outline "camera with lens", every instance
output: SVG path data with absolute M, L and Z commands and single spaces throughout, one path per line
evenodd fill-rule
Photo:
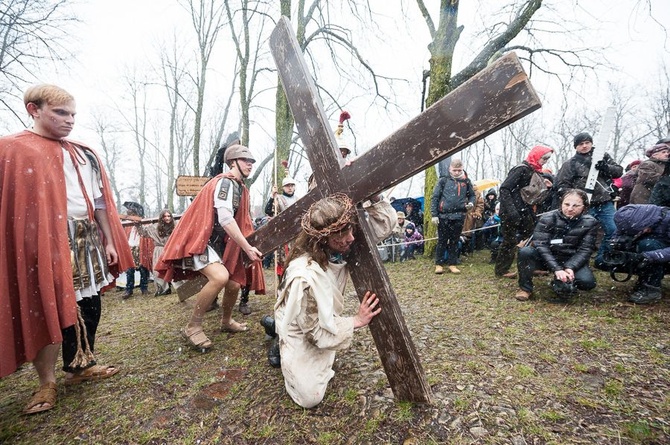
M 602 262 L 603 262 L 602 268 L 609 271 L 613 280 L 623 282 L 630 280 L 631 277 L 639 272 L 646 264 L 641 254 L 637 253 L 634 238 L 630 236 L 621 236 L 612 239 L 609 243 L 610 250 L 604 253 Z M 620 274 L 625 274 L 622 280 Z

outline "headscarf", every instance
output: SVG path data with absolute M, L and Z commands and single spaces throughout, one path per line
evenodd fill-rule
M 533 147 L 527 156 L 526 161 L 533 169 L 541 173 L 543 168 L 539 163 L 540 158 L 547 153 L 553 153 L 554 151 L 553 149 L 545 146 L 538 145 Z

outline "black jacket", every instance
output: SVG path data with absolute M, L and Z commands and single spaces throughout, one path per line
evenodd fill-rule
M 512 168 L 501 185 L 499 198 L 500 202 L 500 212 L 501 218 L 506 219 L 510 218 L 515 219 L 519 218 L 524 214 L 533 214 L 533 209 L 531 205 L 525 203 L 521 196 L 521 189 L 529 185 L 534 169 L 525 160 L 523 163 Z
M 484 211 L 483 220 L 485 221 L 492 216 L 495 212 L 495 207 L 498 201 L 497 198 L 497 192 L 492 188 L 486 192 L 486 194 L 484 197 Z M 493 194 L 493 199 L 489 201 L 488 196 Z
M 590 257 L 596 248 L 596 240 L 599 223 L 594 217 L 584 213 L 578 217 L 571 220 L 566 217 L 558 210 L 554 210 L 540 217 L 534 231 L 532 244 L 538 251 L 551 272 L 567 269 L 577 270 L 588 264 Z
M 577 153 L 570 159 L 563 164 L 556 177 L 556 188 L 557 192 L 555 201 L 556 205 L 564 192 L 572 188 L 584 190 L 591 166 L 593 149 L 590 153 L 584 154 Z M 623 167 L 615 163 L 613 159 L 606 153 L 603 159 L 606 163 L 606 168 L 598 172 L 597 181 L 591 199 L 591 205 L 597 205 L 612 201 L 611 191 L 611 179 L 618 178 L 623 174 Z

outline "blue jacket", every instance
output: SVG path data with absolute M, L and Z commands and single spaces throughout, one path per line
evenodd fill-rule
M 667 208 L 658 206 L 651 204 L 631 204 L 621 208 L 615 213 L 614 220 L 617 230 L 614 236 L 624 235 L 633 236 L 639 235 L 643 230 L 648 232 L 641 237 L 652 237 L 670 244 L 670 212 Z M 666 247 L 658 250 L 648 251 L 642 253 L 647 259 L 653 262 L 670 262 L 670 247 Z

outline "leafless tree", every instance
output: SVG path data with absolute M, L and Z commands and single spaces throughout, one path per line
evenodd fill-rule
M 117 172 L 123 170 L 118 168 L 122 158 L 122 153 L 116 139 L 116 135 L 119 131 L 114 124 L 110 123 L 102 113 L 97 113 L 92 117 L 93 123 L 93 129 L 99 137 L 99 142 L 107 171 L 115 199 L 118 208 L 121 208 L 121 193 L 119 187 L 119 182 Z
M 651 111 L 650 115 L 645 126 L 654 139 L 652 143 L 659 139 L 670 136 L 670 73 L 667 65 L 664 64 L 660 69 L 658 77 L 658 83 L 646 94 L 647 98 L 646 103 Z
M 149 121 L 150 109 L 147 89 L 152 82 L 147 79 L 139 77 L 136 71 L 126 74 L 124 77 L 127 99 L 130 104 L 130 110 L 119 109 L 120 114 L 132 136 L 133 143 L 135 152 L 139 161 L 139 174 L 137 191 L 139 195 L 138 200 L 142 206 L 146 207 L 146 196 L 147 168 L 155 167 L 152 163 L 149 155 L 149 149 L 155 149 L 158 145 L 158 141 L 154 139 L 151 130 L 153 123 Z
M 469 79 L 505 52 L 514 51 L 530 63 L 531 68 L 550 73 L 548 68 L 550 59 L 557 59 L 572 72 L 576 70 L 593 69 L 597 64 L 592 48 L 567 47 L 567 49 L 546 47 L 541 40 L 548 35 L 566 31 L 559 16 L 550 21 L 535 17 L 543 4 L 543 0 L 528 0 L 502 3 L 482 23 L 488 24 L 478 33 L 474 34 L 472 45 L 481 45 L 480 49 L 474 51 L 474 57 L 458 72 L 454 73 L 454 53 L 465 27 L 458 24 L 459 0 L 439 0 L 439 16 L 435 22 L 424 0 L 416 0 L 416 4 L 422 15 L 430 33 L 432 40 L 429 46 L 430 57 L 430 83 L 425 106 L 429 106 Z M 430 197 L 438 178 L 434 169 L 427 169 L 425 178 L 424 193 L 427 209 L 430 205 Z M 436 227 L 430 223 L 430 213 L 425 211 L 426 219 L 427 237 L 432 238 L 436 236 Z M 430 254 L 434 249 L 434 243 L 428 243 L 427 250 Z
M 191 22 L 197 38 L 197 60 L 198 72 L 193 75 L 192 80 L 197 90 L 197 97 L 195 109 L 193 136 L 193 170 L 196 175 L 200 170 L 200 156 L 203 114 L 208 66 L 221 30 L 225 25 L 225 7 L 229 1 L 222 2 L 215 0 L 180 0 L 180 4 L 190 14 Z
M 280 0 L 280 14 L 289 18 L 295 28 L 297 40 L 307 62 L 311 66 L 317 87 L 324 98 L 326 112 L 339 117 L 340 111 L 346 109 L 348 98 L 357 94 L 356 89 L 361 88 L 361 95 L 370 96 L 370 106 L 379 104 L 382 109 L 398 108 L 397 102 L 392 86 L 398 79 L 387 76 L 374 67 L 359 48 L 352 31 L 354 23 L 366 27 L 366 39 L 373 40 L 384 34 L 376 23 L 371 4 L 366 1 L 349 0 L 338 2 L 328 2 L 320 0 L 304 1 Z M 296 171 L 306 159 L 294 131 L 294 122 L 282 86 L 278 80 L 276 96 L 276 115 L 275 119 L 277 159 L 288 161 L 292 171 Z M 348 86 L 349 91 L 346 97 L 336 90 L 344 85 Z M 335 87 L 331 84 L 327 86 L 327 77 L 339 79 Z M 356 119 L 356 110 L 352 110 L 352 120 Z M 357 148 L 352 143 L 352 151 L 356 154 Z M 278 180 L 282 178 L 283 174 L 280 168 Z M 378 39 L 383 45 L 383 36 Z M 348 21 L 341 20 L 340 17 L 346 17 Z M 355 134 L 351 132 L 353 139 Z
M 164 172 L 165 186 L 165 203 L 170 211 L 175 211 L 174 195 L 175 179 L 178 174 L 187 172 L 179 168 L 180 164 L 174 160 L 187 158 L 183 152 L 192 152 L 190 147 L 181 145 L 177 142 L 184 139 L 179 133 L 186 130 L 182 124 L 198 112 L 191 105 L 193 95 L 187 81 L 187 68 L 189 60 L 184 55 L 178 44 L 178 38 L 174 34 L 171 44 L 163 46 L 160 50 L 158 71 L 160 79 L 160 86 L 164 90 L 168 107 L 167 111 L 169 124 L 167 134 L 167 154 L 162 146 L 156 146 L 156 175 Z M 161 178 L 157 176 L 157 182 L 162 183 Z M 161 139 L 160 135 L 157 135 L 157 140 Z M 175 171 L 175 165 L 179 167 Z
M 19 96 L 22 84 L 34 80 L 34 73 L 39 65 L 46 63 L 54 63 L 69 58 L 72 54 L 65 42 L 77 20 L 69 7 L 72 2 L 68 0 L 1 0 L 0 5 L 0 105 L 11 113 L 25 125 L 24 116 L 17 114 L 9 104 L 10 99 Z

